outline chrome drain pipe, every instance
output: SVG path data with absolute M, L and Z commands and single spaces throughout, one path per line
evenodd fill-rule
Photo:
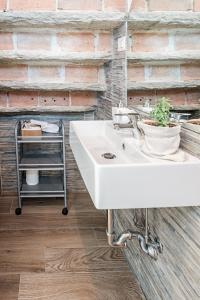
M 148 255 L 152 258 L 156 260 L 158 259 L 158 255 L 163 252 L 163 247 L 161 243 L 157 237 L 153 240 L 150 236 L 148 222 L 148 209 L 145 209 L 145 232 L 144 236 L 141 232 L 129 230 L 129 229 L 123 232 L 117 237 L 114 231 L 114 223 L 113 210 L 108 210 L 107 213 L 108 226 L 107 229 L 108 244 L 112 247 L 126 248 L 127 246 L 127 241 L 135 238 L 138 239 L 139 244 L 144 253 Z
M 123 232 L 123 234 L 122 232 L 118 238 L 117 238 L 115 233 L 114 230 L 114 225 L 113 210 L 108 210 L 107 213 L 108 225 L 107 230 L 108 244 L 112 247 L 120 247 L 122 248 L 127 247 L 127 241 L 132 239 L 134 234 L 135 236 L 136 238 L 139 233 L 140 232 L 132 232 L 129 230 Z

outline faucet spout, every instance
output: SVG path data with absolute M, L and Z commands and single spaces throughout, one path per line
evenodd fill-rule
M 133 112 L 129 113 L 119 113 L 114 115 L 118 117 L 127 116 L 129 120 L 129 122 L 125 124 L 123 123 L 114 123 L 114 127 L 115 129 L 126 128 L 131 128 L 133 130 L 133 134 L 136 139 L 140 139 L 141 135 L 142 135 L 142 131 L 141 130 L 138 126 L 138 121 L 142 120 L 139 114 L 140 113 Z
M 141 115 L 140 117 L 139 113 L 130 113 L 129 116 L 130 121 L 133 125 L 133 134 L 136 139 L 140 139 L 142 135 L 142 132 L 138 125 L 138 122 L 141 121 Z

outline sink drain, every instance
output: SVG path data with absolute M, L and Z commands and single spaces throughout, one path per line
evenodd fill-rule
M 106 159 L 112 159 L 116 158 L 116 155 L 112 153 L 108 153 L 110 152 L 102 154 L 102 158 L 103 157 Z

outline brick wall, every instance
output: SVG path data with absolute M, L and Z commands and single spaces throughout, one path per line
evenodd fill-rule
M 171 28 L 168 25 L 160 30 L 152 30 L 148 27 L 148 31 L 143 30 L 139 31 L 129 30 L 129 41 L 128 52 L 138 59 L 136 64 L 128 62 L 128 79 L 129 83 L 145 83 L 149 84 L 154 83 L 159 87 L 159 83 L 169 85 L 174 82 L 181 83 L 183 87 L 192 82 L 200 80 L 200 64 L 198 59 L 193 59 L 198 55 L 200 48 L 200 30 L 195 28 L 191 29 L 178 27 Z M 178 88 L 176 89 L 146 91 L 138 90 L 130 90 L 128 93 L 128 103 L 131 107 L 135 104 L 143 104 L 147 99 L 154 103 L 162 95 L 168 96 L 174 105 L 186 104 L 191 105 L 200 105 L 200 92 L 198 88 L 192 90 L 189 88 Z M 167 0 L 163 1 L 155 0 L 133 0 L 130 9 L 130 13 L 157 13 L 162 12 L 174 15 L 180 12 L 193 14 L 200 11 L 200 0 Z M 186 59 L 191 56 L 191 61 Z M 163 62 L 160 57 L 163 56 Z M 140 61 L 141 56 L 143 59 Z
M 200 1 L 198 0 L 174 0 L 176 1 L 170 0 L 162 0 L 164 1 L 156 0 L 134 0 L 136 1 L 132 1 L 131 10 L 132 12 L 141 11 L 145 12 L 162 11 L 200 11 Z
M 7 85 L 9 81 L 12 87 L 12 82 L 26 86 L 26 90 L 18 88 L 17 91 L 4 88 L 4 91 L 0 90 L 0 106 L 7 107 L 23 107 L 24 104 L 31 107 L 40 106 L 81 106 L 96 105 L 97 99 L 98 87 L 105 83 L 103 65 L 97 62 L 91 63 L 91 58 L 100 55 L 111 55 L 112 51 L 112 30 L 107 30 L 83 29 L 67 30 L 64 28 L 54 28 L 54 29 L 39 27 L 38 29 L 24 28 L 17 29 L 11 25 L 10 28 L 0 32 L 0 54 L 4 57 L 12 57 L 12 59 L 0 64 L 0 82 Z M 125 6 L 126 0 L 75 0 L 39 0 L 35 1 L 29 0 L 0 0 L 0 11 L 14 12 L 23 11 L 26 13 L 33 12 L 48 12 L 78 11 L 84 12 L 88 11 L 103 12 L 120 12 L 125 10 Z M 69 90 L 63 91 L 56 91 L 56 85 L 60 84 L 69 85 Z M 89 60 L 74 63 L 73 56 L 78 60 L 79 56 L 82 57 L 87 56 Z M 45 84 L 52 85 L 52 91 L 45 91 Z M 63 61 L 59 61 L 59 57 L 63 57 Z M 69 62 L 64 63 L 67 57 Z M 33 90 L 34 84 L 38 86 Z M 70 56 L 73 60 L 70 64 Z M 33 60 L 35 56 L 37 63 Z M 48 62 L 49 56 L 52 60 Z M 26 58 L 24 62 L 22 57 Z M 89 87 L 93 84 L 93 88 Z
M 200 65 L 198 59 L 194 61 L 187 61 L 187 57 L 195 58 L 198 54 L 200 49 L 200 30 L 196 29 L 189 29 L 177 28 L 179 29 L 174 29 L 155 31 L 143 31 L 139 32 L 129 31 L 129 52 L 137 57 L 137 55 L 148 58 L 149 56 L 149 62 L 144 60 L 140 63 L 134 64 L 128 64 L 128 81 L 134 83 L 140 82 L 145 83 L 158 83 L 159 87 L 159 82 L 168 84 L 178 82 L 185 84 L 200 80 Z M 135 101 L 142 104 L 146 99 L 151 99 L 151 101 L 155 101 L 162 95 L 168 96 L 174 106 L 182 104 L 191 105 L 195 104 L 200 105 L 200 93 L 199 89 L 192 91 L 188 89 L 177 90 L 145 92 L 139 91 L 129 91 L 128 96 L 129 103 L 132 107 Z M 163 55 L 164 61 L 159 59 Z M 155 61 L 150 61 L 152 56 Z M 173 56 L 173 60 L 169 59 Z
M 81 10 L 102 11 L 124 11 L 126 6 L 126 0 L 75 0 L 77 1 L 71 0 L 41 0 L 43 1 L 35 0 L 36 1 L 28 0 L 0 0 L 0 9 L 3 10 L 29 11 L 44 11 L 67 10 Z
M 41 32 L 0 32 L 0 49 L 1 53 L 7 54 L 15 56 L 22 54 L 31 57 L 31 55 L 40 56 L 42 65 L 36 65 L 28 62 L 25 64 L 18 64 L 17 59 L 15 64 L 0 64 L 0 82 L 12 81 L 25 83 L 61 83 L 74 84 L 79 83 L 84 84 L 100 84 L 105 82 L 103 66 L 93 65 L 88 64 L 84 65 L 77 64 L 73 65 L 62 63 L 50 65 L 42 62 L 42 57 L 48 55 L 53 57 L 55 54 L 58 56 L 88 55 L 88 57 L 98 54 L 107 55 L 112 53 L 112 33 L 107 31 L 82 31 L 46 33 L 43 29 Z M 0 92 L 0 106 L 20 106 L 20 108 L 25 102 L 27 106 L 35 106 L 70 105 L 86 106 L 96 104 L 96 93 L 88 91 L 66 92 L 43 92 L 35 91 L 9 92 Z
M 98 86 L 105 85 L 104 64 L 93 64 L 89 61 L 83 65 L 79 63 L 73 64 L 63 62 L 67 56 L 91 56 L 112 54 L 113 41 L 112 30 L 82 29 L 67 30 L 63 28 L 56 28 L 52 30 L 43 28 L 33 29 L 19 29 L 11 26 L 4 31 L 0 31 L 0 55 L 8 55 L 16 59 L 16 63 L 9 61 L 5 64 L 0 64 L 0 81 L 6 82 L 11 81 L 23 84 L 33 84 L 37 83 L 44 84 L 80 84 L 80 91 L 76 86 L 76 91 L 72 92 L 70 88 L 64 92 L 54 91 L 36 91 L 9 91 L 5 89 L 0 92 L 0 106 L 21 106 L 24 100 L 28 106 L 67 105 L 91 105 L 97 103 L 97 92 L 89 91 L 88 84 Z M 161 55 L 174 53 L 181 56 L 185 51 L 192 52 L 200 50 L 200 30 L 177 28 L 179 29 L 164 29 L 155 31 L 129 31 L 129 52 L 136 55 Z M 0 0 L 0 10 L 5 10 L 9 12 L 18 11 L 33 12 L 46 11 L 62 13 L 63 11 L 100 12 L 126 12 L 127 0 L 46 0 L 42 1 L 22 0 Z M 179 60 L 178 62 L 152 63 L 140 63 L 128 66 L 128 81 L 133 82 L 189 82 L 200 79 L 200 69 L 198 63 L 187 63 Z M 192 13 L 200 11 L 200 0 L 167 0 L 163 1 L 153 0 L 133 0 L 130 9 L 131 13 L 144 12 L 149 13 L 162 11 L 167 12 L 185 12 Z M 176 91 L 174 95 L 179 95 L 177 100 L 172 96 L 174 103 L 187 103 L 188 99 L 192 104 L 193 98 L 189 96 L 190 91 Z M 64 57 L 63 61 L 56 61 L 49 63 L 47 58 L 44 62 L 42 57 Z M 142 96 L 143 92 L 135 91 L 129 91 L 129 98 L 135 99 L 134 94 Z M 30 59 L 31 55 L 41 57 L 37 64 Z M 26 63 L 19 58 L 24 54 L 27 58 Z M 158 91 L 153 91 L 154 95 L 159 95 Z M 143 97 L 147 97 L 145 92 Z
M 8 92 L 0 92 L 0 107 L 24 107 L 24 106 L 32 108 L 34 107 L 57 106 L 91 106 L 96 104 L 96 93 L 91 91 L 79 91 L 61 92 L 57 91 L 53 92 L 46 91 L 42 92 L 28 91 L 12 91 Z

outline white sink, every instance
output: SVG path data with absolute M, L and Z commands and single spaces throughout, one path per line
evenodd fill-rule
M 119 209 L 138 208 L 161 207 L 196 206 L 200 206 L 200 191 L 199 187 L 200 173 L 200 160 L 188 154 L 186 162 L 175 162 L 151 158 L 142 153 L 138 144 L 138 141 L 133 138 L 131 129 L 123 129 L 118 131 L 113 128 L 112 121 L 72 121 L 70 124 L 70 144 L 80 172 L 96 208 L 101 209 Z M 101 155 L 109 151 L 117 156 L 113 159 L 106 159 Z M 122 144 L 126 145 L 123 151 Z

